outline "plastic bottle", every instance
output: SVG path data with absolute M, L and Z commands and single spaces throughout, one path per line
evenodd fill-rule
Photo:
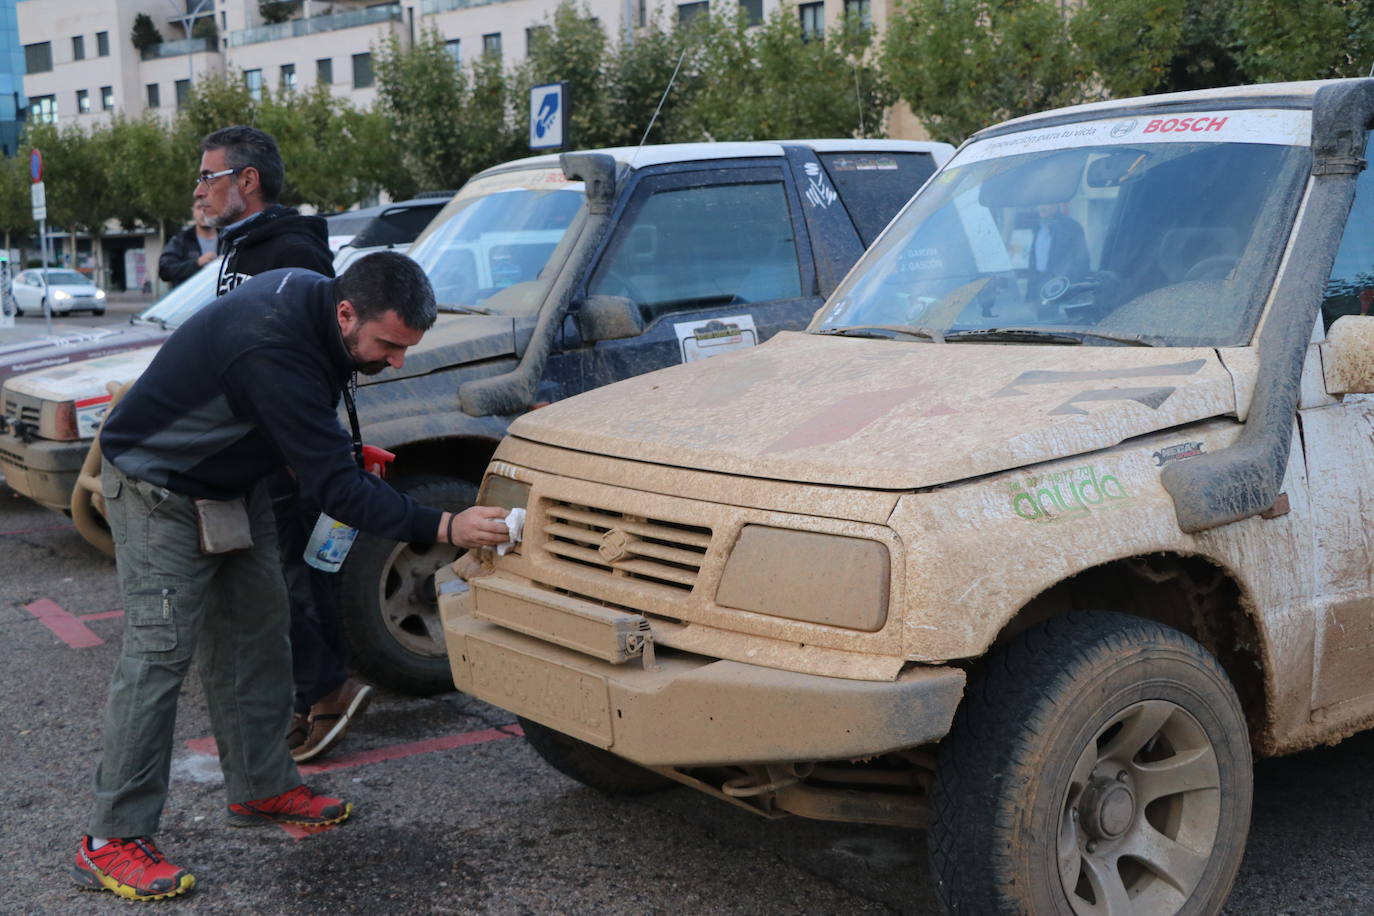
M 328 573 L 338 572 L 357 536 L 357 529 L 336 520 L 322 512 L 318 518 L 304 551 L 304 561 L 312 567 Z

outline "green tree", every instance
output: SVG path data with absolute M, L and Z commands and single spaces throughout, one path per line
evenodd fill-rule
M 507 80 L 498 59 L 482 56 L 468 67 L 459 67 L 445 48 L 443 36 L 437 30 L 426 29 L 407 50 L 393 33 L 372 53 L 379 92 L 375 108 L 391 125 L 395 149 L 400 150 L 400 160 L 420 189 L 457 188 L 477 171 L 521 154 L 523 134 L 513 126 Z
M 669 128 L 681 120 L 681 112 L 687 108 L 693 95 L 691 81 L 680 73 L 677 82 L 668 88 L 679 61 L 683 60 L 683 69 L 689 72 L 695 61 L 682 56 L 692 30 L 664 30 L 657 16 L 644 26 L 635 30 L 630 40 L 619 43 L 605 65 L 603 78 L 607 86 L 606 114 L 607 144 L 614 146 L 637 146 L 649 130 L 647 142 L 663 142 L 672 136 Z M 651 120 L 661 101 L 662 108 L 650 131 Z
M 36 224 L 32 217 L 31 196 L 30 188 L 32 184 L 28 166 L 29 161 L 28 150 L 23 150 L 19 155 L 0 159 L 0 231 L 4 238 L 4 248 L 6 253 L 13 247 L 13 243 L 34 233 Z
M 31 125 L 27 139 L 29 144 L 42 150 L 44 161 L 44 178 L 50 224 L 90 235 L 97 270 L 103 268 L 102 241 L 106 223 L 120 215 L 122 206 L 110 177 L 114 173 L 116 164 L 112 157 L 112 128 L 108 125 L 95 125 L 88 132 L 74 125 L 59 128 L 50 124 Z
M 1089 95 L 1084 63 L 1057 0 L 908 0 L 895 11 L 883 43 L 881 65 L 888 79 L 936 138 L 955 142 L 986 125 L 1012 117 L 1076 102 Z
M 534 32 L 527 58 L 511 78 L 511 97 L 522 112 L 532 86 L 555 81 L 567 81 L 571 102 L 566 145 L 570 147 L 596 147 L 613 145 L 621 139 L 609 117 L 609 95 L 603 67 L 609 53 L 607 36 L 601 24 L 585 8 L 579 9 L 569 0 L 564 0 L 553 12 L 548 22 Z
M 761 26 L 750 28 L 742 7 L 702 21 L 697 34 L 700 46 L 690 98 L 676 116 L 672 132 L 682 139 L 738 140 L 833 136 L 881 135 L 882 114 L 895 100 L 895 93 L 879 72 L 871 52 L 871 32 L 852 19 L 823 37 L 804 40 L 799 20 L 789 8 L 776 11 Z
M 1069 30 L 1094 80 L 1108 96 L 1120 97 L 1223 86 L 1252 81 L 1240 64 L 1234 21 L 1252 4 L 1246 0 L 1086 0 L 1074 14 Z M 1316 12 L 1324 4 L 1303 4 Z
M 286 180 L 280 202 L 292 206 L 308 204 L 322 210 L 344 209 L 380 189 L 364 165 L 368 154 L 362 143 L 374 137 L 358 137 L 354 131 L 361 122 L 349 101 L 332 96 L 327 86 L 318 85 L 300 92 L 265 90 L 256 112 L 256 126 L 274 136 L 286 167 Z
M 1247 80 L 1259 82 L 1366 76 L 1374 62 L 1374 4 L 1367 0 L 1327 0 L 1321 4 L 1297 0 L 1248 0 L 1235 3 L 1230 17 L 1235 57 Z
M 140 12 L 134 18 L 130 39 L 134 48 L 140 52 L 163 42 L 163 37 L 150 16 L 146 13 Z
M 209 133 L 220 128 L 239 124 L 254 125 L 257 117 L 257 106 L 243 80 L 242 71 L 233 70 L 221 75 L 201 75 L 189 91 L 177 114 L 174 131 L 180 135 L 181 141 L 195 151 L 199 160 L 199 142 Z

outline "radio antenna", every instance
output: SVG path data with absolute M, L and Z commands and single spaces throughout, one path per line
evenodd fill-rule
M 630 167 L 633 168 L 639 152 L 647 140 L 649 133 L 653 126 L 670 91 L 676 80 L 687 51 L 685 46 L 680 55 L 672 75 L 667 86 L 664 91 L 636 150 L 635 155 L 631 160 Z

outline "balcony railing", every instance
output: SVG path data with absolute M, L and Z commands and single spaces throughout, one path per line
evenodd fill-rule
M 218 52 L 220 49 L 217 41 L 205 38 L 193 38 L 173 41 L 166 41 L 144 48 L 140 53 L 142 61 L 206 52 Z
M 502 0 L 423 0 L 421 8 L 422 15 L 429 15 L 478 6 L 486 5 L 497 2 L 502 2 Z
M 228 37 L 229 45 L 234 47 L 263 42 L 279 40 L 344 29 L 402 20 L 402 11 L 399 3 L 346 12 L 296 19 L 286 22 L 230 32 Z

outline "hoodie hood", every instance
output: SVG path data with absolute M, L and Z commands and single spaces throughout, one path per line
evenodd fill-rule
M 788 332 L 753 350 L 686 364 L 613 384 L 520 417 L 510 434 L 555 446 L 661 464 L 769 479 L 892 490 L 917 489 L 1107 448 L 1129 438 L 1237 411 L 1234 383 L 1213 349 L 981 344 L 942 344 L 839 338 Z
M 243 224 L 221 236 L 219 243 L 221 255 L 241 246 L 258 244 L 285 234 L 300 234 L 311 238 L 328 248 L 327 222 L 321 217 L 301 215 L 296 209 L 280 205 L 275 205 L 260 212 Z

